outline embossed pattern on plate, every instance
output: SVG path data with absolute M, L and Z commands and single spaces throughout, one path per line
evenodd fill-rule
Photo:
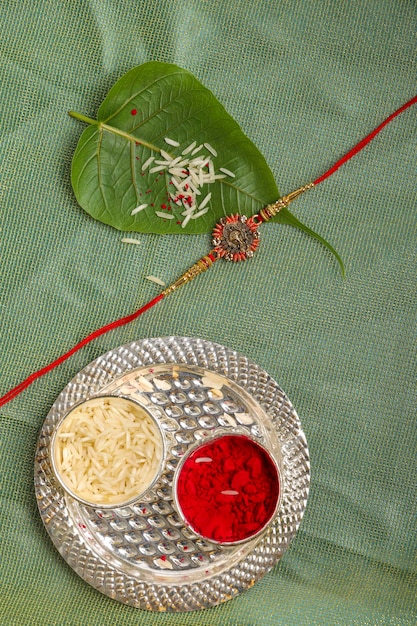
M 84 580 L 103 593 L 126 604 L 153 611 L 186 611 L 211 607 L 232 598 L 255 583 L 278 562 L 297 530 L 306 506 L 310 476 L 308 448 L 297 414 L 285 394 L 268 374 L 244 356 L 220 345 L 199 339 L 168 337 L 134 342 L 106 353 L 82 370 L 61 392 L 45 420 L 39 438 L 35 461 L 35 490 L 42 519 L 53 542 L 66 561 Z M 61 416 L 77 402 L 98 393 L 110 393 L 136 398 L 147 407 L 159 424 L 167 445 L 165 463 L 155 485 L 140 501 L 128 507 L 107 510 L 81 505 L 64 493 L 54 478 L 50 464 L 49 440 Z M 172 487 L 176 468 L 184 454 L 206 438 L 223 432 L 238 432 L 249 435 L 268 448 L 280 467 L 282 483 L 281 501 L 277 514 L 262 535 L 238 546 L 220 546 L 202 539 L 185 526 L 178 514 Z

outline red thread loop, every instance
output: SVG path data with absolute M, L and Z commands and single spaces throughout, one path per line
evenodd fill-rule
M 411 106 L 417 103 L 417 96 L 416 96 L 410 100 L 385 119 L 380 125 L 364 138 L 345 155 L 339 160 L 328 170 L 314 181 L 312 184 L 317 185 L 333 174 L 338 169 L 360 151 L 368 144 L 369 144 L 376 135 L 388 124 L 396 117 Z

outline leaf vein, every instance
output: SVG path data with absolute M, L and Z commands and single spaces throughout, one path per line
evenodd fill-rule
M 99 136 L 97 144 L 97 158 L 98 178 L 98 182 L 100 191 L 103 201 L 106 212 L 108 212 L 108 205 L 102 178 L 101 152 L 101 146 L 103 138 L 103 128 L 99 125 Z
M 132 184 L 135 192 L 136 200 L 137 204 L 139 201 L 139 191 L 137 186 L 136 171 L 135 163 L 136 161 L 135 148 L 135 144 L 131 143 L 130 146 L 130 164 L 131 168 Z
M 79 172 L 77 178 L 77 183 L 79 183 L 86 169 L 91 162 L 92 161 L 97 158 L 97 154 L 95 151 L 85 162 Z
M 170 106 L 176 103 L 181 102 L 181 97 L 183 97 L 185 93 L 180 93 L 177 98 L 168 100 L 161 103 L 158 109 L 154 110 L 151 115 L 145 118 L 139 123 L 135 126 L 134 126 L 132 130 L 135 131 L 145 125 L 154 118 L 160 114 L 164 112 L 169 116 L 168 110 Z M 192 88 L 194 89 L 188 89 L 186 93 L 189 94 L 194 93 L 196 94 L 200 92 L 204 94 L 204 89 Z M 199 113 L 203 112 L 207 113 L 207 105 L 206 107 L 193 112 L 193 116 Z M 188 120 L 192 119 L 192 116 L 182 117 L 181 124 Z M 209 108 L 216 108 L 220 105 L 216 104 Z M 162 137 L 164 134 L 160 134 L 158 138 Z M 165 130 L 164 133 L 168 131 Z
M 169 74 L 161 76 L 156 79 L 151 83 L 149 83 L 146 87 L 141 89 L 137 92 L 132 95 L 128 98 L 125 101 L 114 113 L 104 120 L 104 123 L 106 123 L 115 117 L 130 103 L 137 97 L 154 85 L 158 84 L 161 80 L 165 80 L 169 76 L 171 77 L 177 75 L 183 75 L 184 73 L 182 70 L 177 72 L 173 72 Z

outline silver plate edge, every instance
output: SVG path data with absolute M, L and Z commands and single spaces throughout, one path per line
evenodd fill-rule
M 74 571 L 89 584 L 109 597 L 138 608 L 154 611 L 189 611 L 212 607 L 231 599 L 252 586 L 278 563 L 290 544 L 301 522 L 307 504 L 310 482 L 310 462 L 307 442 L 297 414 L 288 397 L 268 373 L 241 353 L 213 342 L 197 338 L 169 336 L 130 342 L 103 354 L 83 368 L 66 386 L 58 396 L 46 418 L 40 433 L 35 459 L 35 490 L 39 512 L 50 538 L 61 555 Z M 242 387 L 259 403 L 270 418 L 279 436 L 284 461 L 290 465 L 296 460 L 298 473 L 295 479 L 297 501 L 283 502 L 277 515 L 265 534 L 260 537 L 250 552 L 242 550 L 243 557 L 236 565 L 198 584 L 153 584 L 142 581 L 109 564 L 95 552 L 68 515 L 64 493 L 51 482 L 49 461 L 45 458 L 45 447 L 60 416 L 79 400 L 94 394 L 120 376 L 132 369 L 161 363 L 174 363 L 201 367 L 223 375 Z M 278 534 L 281 541 L 275 542 Z

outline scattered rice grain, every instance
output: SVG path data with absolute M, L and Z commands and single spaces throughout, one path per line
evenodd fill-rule
M 170 163 L 173 160 L 171 155 L 162 149 L 160 151 L 161 156 L 165 159 Z
M 235 174 L 229 170 L 225 168 L 222 167 L 218 169 L 225 174 L 230 177 L 235 177 Z
M 121 241 L 123 243 L 130 244 L 134 244 L 141 245 L 141 243 L 139 240 L 132 238 L 122 238 Z
M 182 151 L 182 155 L 185 155 L 189 153 L 194 149 L 196 145 L 196 141 L 194 141 Z
M 191 219 L 197 219 L 207 213 L 209 209 L 209 207 L 207 207 L 201 210 L 196 213 L 191 215 Z
M 171 167 L 175 166 L 180 167 L 185 167 L 183 166 L 187 165 L 187 160 L 182 159 L 182 156 L 180 156 L 171 161 L 170 166 Z
M 151 156 L 143 163 L 142 168 L 143 171 L 147 169 L 152 162 L 154 161 L 155 157 L 153 156 Z
M 199 209 L 203 209 L 208 203 L 210 200 L 212 196 L 212 193 L 210 192 L 199 205 Z
M 200 145 L 192 150 L 191 155 L 197 154 L 201 149 L 203 146 L 203 144 L 200 144 Z
M 182 169 L 183 168 L 174 167 L 169 169 L 169 173 L 173 176 L 176 176 L 180 178 L 183 178 L 188 176 L 188 172 Z
M 147 275 L 149 276 L 144 277 L 148 280 L 157 284 L 161 286 L 165 286 L 165 282 L 159 278 L 155 276 L 151 275 Z
M 191 213 L 188 213 L 184 219 L 181 224 L 182 228 L 186 228 L 185 227 L 188 223 L 188 222 L 191 218 Z
M 164 140 L 167 144 L 175 147 L 179 147 L 180 145 L 180 143 L 174 140 L 167 137 L 165 137 Z
M 204 147 L 215 157 L 217 156 L 217 152 L 208 142 L 204 143 Z
M 146 208 L 149 205 L 145 203 L 138 206 L 132 210 L 131 215 L 134 215 L 139 212 Z

